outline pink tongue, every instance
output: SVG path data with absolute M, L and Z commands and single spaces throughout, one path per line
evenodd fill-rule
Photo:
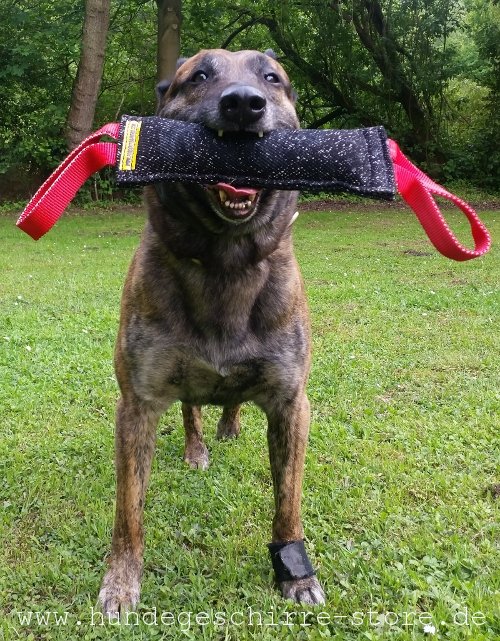
M 243 198 L 249 196 L 258 194 L 258 190 L 251 188 L 236 188 L 231 185 L 224 183 L 219 183 L 215 185 L 216 189 L 225 191 L 227 195 L 231 198 Z

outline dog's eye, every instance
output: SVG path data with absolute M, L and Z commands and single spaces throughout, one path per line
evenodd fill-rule
M 271 83 L 276 84 L 280 82 L 280 80 L 277 74 L 273 73 L 266 73 L 264 77 L 266 81 Z
M 195 84 L 199 84 L 206 81 L 208 79 L 208 75 L 203 71 L 199 70 L 200 71 L 195 72 L 191 78 L 190 81 Z

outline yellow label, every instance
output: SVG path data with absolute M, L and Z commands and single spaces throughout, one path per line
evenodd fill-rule
M 125 124 L 119 170 L 125 171 L 135 169 L 141 127 L 142 121 L 128 120 Z

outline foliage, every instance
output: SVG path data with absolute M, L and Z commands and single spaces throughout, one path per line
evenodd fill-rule
M 304 126 L 353 127 L 384 123 L 388 130 L 424 168 L 443 179 L 464 179 L 494 190 L 500 188 L 500 154 L 496 140 L 499 127 L 500 100 L 499 5 L 495 0 L 408 0 L 283 0 L 278 3 L 242 0 L 229 4 L 214 0 L 203 3 L 187 0 L 183 1 L 182 48 L 184 56 L 208 47 L 275 49 L 290 74 L 299 94 L 298 108 Z M 0 0 L 0 99 L 3 111 L 0 123 L 0 175 L 15 165 L 48 171 L 64 156 L 64 127 L 79 54 L 84 0 L 42 0 L 35 5 L 27 0 Z M 103 81 L 95 118 L 96 124 L 118 118 L 121 113 L 151 113 L 155 110 L 156 50 L 156 3 L 152 0 L 112 0 L 112 11 Z
M 2 19 L 0 23 L 0 102 L 2 106 L 2 117 L 0 121 L 0 173 L 4 172 L 12 165 L 24 163 L 51 168 L 57 163 L 65 148 L 63 131 L 76 64 L 81 28 L 82 2 L 78 0 L 42 0 L 35 5 L 27 0 L 12 2 L 2 0 L 1 7 Z
M 455 175 L 474 177 L 478 183 L 498 189 L 500 182 L 500 154 L 498 142 L 498 132 L 500 128 L 500 4 L 492 0 L 468 0 L 469 10 L 466 17 L 461 48 L 464 65 L 458 72 L 456 78 L 458 93 L 462 100 L 461 109 L 453 105 L 456 116 L 463 122 L 462 126 L 455 126 L 455 131 L 451 139 L 452 145 L 451 162 L 456 162 Z M 450 118 L 452 128 L 454 120 Z

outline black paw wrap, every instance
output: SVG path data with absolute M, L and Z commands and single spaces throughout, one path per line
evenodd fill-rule
M 303 539 L 296 541 L 270 543 L 268 546 L 270 552 L 272 563 L 276 578 L 278 582 L 288 581 L 307 578 L 316 574 L 306 553 Z

